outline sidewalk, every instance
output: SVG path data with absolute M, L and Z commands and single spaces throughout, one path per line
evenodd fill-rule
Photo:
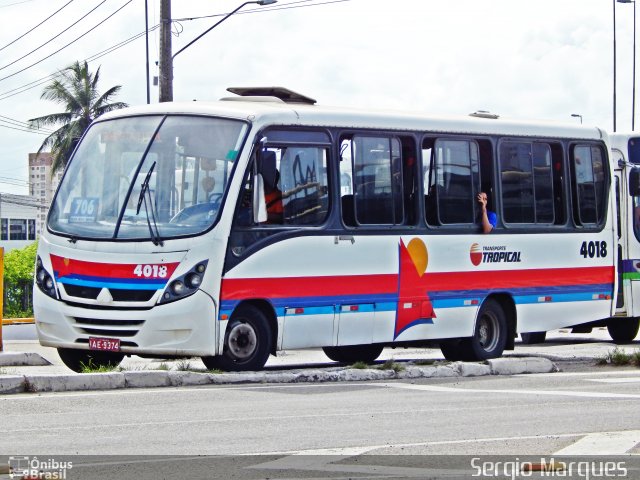
M 368 369 L 354 369 L 330 361 L 320 349 L 300 350 L 279 352 L 277 357 L 271 356 L 263 372 L 230 373 L 208 373 L 200 359 L 174 360 L 145 359 L 135 356 L 125 357 L 118 372 L 110 373 L 78 374 L 69 370 L 61 361 L 55 349 L 41 346 L 36 340 L 9 340 L 4 342 L 4 352 L 0 352 L 0 394 L 42 391 L 61 391 L 137 387 L 175 386 L 249 382 L 291 382 L 379 380 L 397 378 L 414 378 L 488 375 L 493 374 L 538 373 L 557 371 L 557 366 L 552 362 L 594 362 L 615 348 L 605 329 L 597 329 L 590 334 L 569 334 L 567 330 L 550 332 L 544 344 L 526 346 L 516 341 L 516 350 L 505 352 L 504 358 L 482 363 L 444 362 L 440 349 L 386 348 L 375 366 Z M 386 359 L 398 362 L 403 367 L 383 371 L 379 367 Z M 629 352 L 640 348 L 640 341 L 621 347 Z

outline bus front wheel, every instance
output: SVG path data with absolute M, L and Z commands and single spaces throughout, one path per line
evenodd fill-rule
M 263 368 L 270 354 L 272 340 L 272 336 L 267 317 L 262 310 L 252 305 L 245 305 L 238 307 L 231 318 L 226 331 L 222 355 L 202 357 L 202 361 L 209 370 L 218 369 L 226 371 L 240 371 L 259 370 Z
M 328 358 L 334 361 L 342 363 L 353 363 L 358 362 L 371 363 L 377 359 L 382 352 L 384 347 L 380 345 L 354 345 L 351 346 L 323 347 L 323 351 Z
M 65 348 L 58 348 L 57 350 L 60 358 L 65 365 L 73 371 L 79 373 L 86 371 L 108 369 L 115 369 L 124 358 L 124 354 L 113 352 L 96 351 Z
M 637 336 L 640 325 L 640 317 L 634 317 L 636 318 L 624 319 L 619 318 L 610 320 L 607 326 L 607 329 L 613 341 L 618 344 L 631 343 L 635 338 Z

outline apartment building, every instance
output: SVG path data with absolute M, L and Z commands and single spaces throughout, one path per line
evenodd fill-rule
M 53 198 L 53 196 L 62 176 L 63 170 L 61 169 L 52 176 L 52 164 L 53 160 L 51 154 L 47 152 L 43 152 L 38 155 L 35 153 L 29 153 L 28 157 L 29 165 L 29 191 L 30 195 L 38 205 L 38 211 L 36 221 L 36 230 L 38 236 L 44 227 L 48 210 Z

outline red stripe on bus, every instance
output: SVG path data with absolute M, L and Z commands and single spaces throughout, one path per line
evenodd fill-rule
M 179 264 L 178 262 L 168 263 L 141 264 L 121 264 L 90 262 L 66 258 L 51 254 L 50 256 L 53 269 L 59 278 L 71 275 L 78 275 L 94 277 L 125 279 L 138 279 L 143 276 L 135 274 L 134 271 L 138 265 L 142 267 L 148 265 L 153 267 L 153 265 L 162 266 L 167 268 L 167 273 L 161 278 L 169 278 L 173 273 Z
M 361 294 L 386 294 L 398 292 L 398 274 L 364 275 L 266 278 L 223 279 L 221 295 L 222 300 L 234 300 L 254 297 L 269 298 L 304 297 L 333 296 Z M 614 268 L 610 266 L 595 267 L 486 271 L 424 273 L 424 288 L 431 292 L 456 290 L 503 289 L 581 285 L 612 284 L 614 280 Z
M 388 293 L 392 294 L 398 291 L 398 274 L 379 274 L 375 275 L 331 276 L 305 277 L 264 278 L 232 279 L 223 279 L 221 298 L 225 300 L 243 299 L 254 296 L 265 298 L 283 298 L 299 296 L 310 297 L 344 295 L 364 295 L 373 293 L 380 294 Z
M 588 267 L 541 269 L 513 270 L 466 272 L 425 273 L 425 284 L 429 291 L 467 290 L 484 289 L 501 289 L 556 286 L 589 285 L 613 283 L 615 272 L 613 266 L 605 266 L 601 267 Z

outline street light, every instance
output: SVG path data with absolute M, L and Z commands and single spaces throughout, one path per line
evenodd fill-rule
M 584 123 L 583 122 L 583 120 L 582 115 L 578 114 L 574 114 L 576 113 L 572 114 L 571 113 L 571 117 L 578 118 L 580 118 L 580 124 Z
M 237 12 L 245 6 L 251 4 L 257 4 L 261 6 L 271 5 L 277 2 L 277 0 L 257 0 L 255 1 L 248 1 L 244 3 L 239 6 L 201 34 L 179 50 L 172 55 L 172 61 L 180 53 L 186 49 L 210 31 L 219 25 L 231 16 Z
M 633 67 L 632 90 L 632 132 L 635 128 L 635 94 L 636 72 L 636 2 L 633 0 L 616 0 L 620 3 L 633 3 L 634 8 L 633 15 Z

